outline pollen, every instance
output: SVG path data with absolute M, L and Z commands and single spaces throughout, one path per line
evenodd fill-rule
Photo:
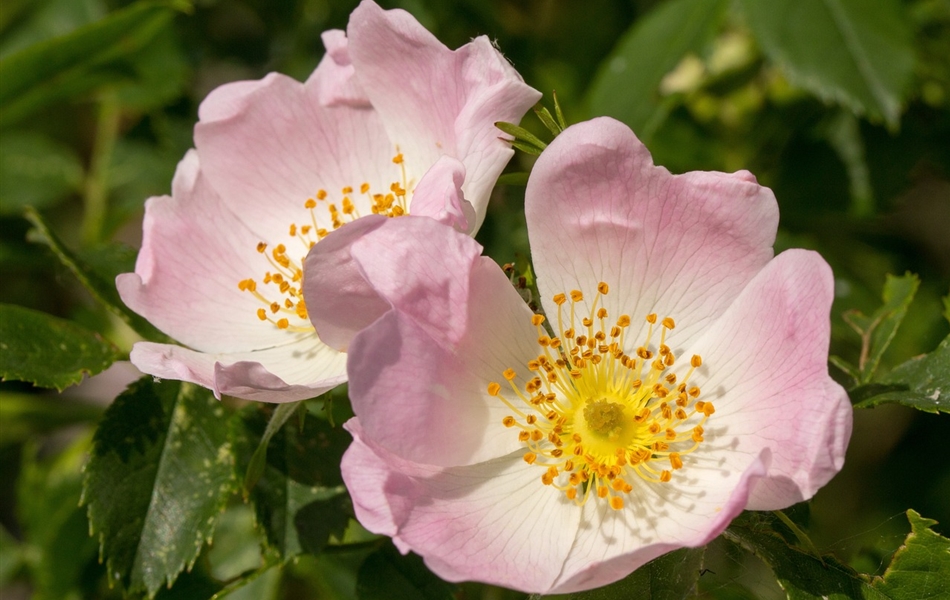
M 341 193 L 336 198 L 323 187 L 302 202 L 303 211 L 301 221 L 289 223 L 285 232 L 288 239 L 274 245 L 261 241 L 256 244 L 256 250 L 268 264 L 261 263 L 262 277 L 244 279 L 237 282 L 237 290 L 251 295 L 260 307 L 254 310 L 258 319 L 286 332 L 305 335 L 314 333 L 303 298 L 303 262 L 310 249 L 331 232 L 369 213 L 393 217 L 408 214 L 409 204 L 416 181 L 408 176 L 403 155 L 397 145 L 390 169 L 395 169 L 394 177 L 384 188 L 386 193 L 374 193 L 371 183 L 364 181 L 356 185 L 344 185 L 338 188 Z
M 489 382 L 488 394 L 499 399 L 513 412 L 501 421 L 525 446 L 524 461 L 545 469 L 538 479 L 580 506 L 594 498 L 605 501 L 614 510 L 624 510 L 628 496 L 637 486 L 665 485 L 679 477 L 676 472 L 690 470 L 684 459 L 703 444 L 706 420 L 716 412 L 711 401 L 699 399 L 702 391 L 692 383 L 704 361 L 699 355 L 683 356 L 667 335 L 675 329 L 673 317 L 649 313 L 636 329 L 627 313 L 611 319 L 612 308 L 607 302 L 610 285 L 601 281 L 589 299 L 581 289 L 552 296 L 557 315 L 533 315 L 530 320 L 537 330 L 538 355 L 526 363 L 529 375 L 523 380 L 512 366 L 502 372 L 503 383 Z

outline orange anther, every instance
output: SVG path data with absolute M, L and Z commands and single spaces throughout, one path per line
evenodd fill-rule
M 672 318 L 668 317 L 665 317 L 662 321 L 662 326 L 666 328 L 667 329 L 671 330 L 675 328 L 675 322 Z
M 583 301 L 583 295 L 581 291 L 577 290 L 573 290 L 570 292 L 570 296 L 573 302 L 579 302 Z
M 697 368 L 701 366 L 702 364 L 702 358 L 698 355 L 693 355 L 691 358 L 690 363 L 692 367 Z
M 492 382 L 488 385 L 487 392 L 492 396 L 497 396 L 501 389 L 501 385 L 496 382 Z
M 609 288 L 608 284 L 604 282 L 600 282 L 597 288 L 599 292 L 600 293 L 604 295 L 608 294 Z
M 539 326 L 544 322 L 545 318 L 543 315 L 538 314 L 534 314 L 533 316 L 532 314 L 532 324 L 536 326 Z

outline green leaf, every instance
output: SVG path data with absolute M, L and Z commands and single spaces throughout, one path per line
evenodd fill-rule
M 83 168 L 79 158 L 73 150 L 41 134 L 33 132 L 11 132 L 3 133 L 3 142 L 0 146 L 0 214 L 5 215 L 21 214 L 25 206 L 29 205 L 40 208 L 52 205 L 80 189 L 83 181 Z
M 44 395 L 0 391 L 0 420 L 3 424 L 0 434 L 0 448 L 23 442 L 40 433 L 79 423 L 92 423 L 102 415 L 103 407 L 73 399 Z
M 840 104 L 859 114 L 879 119 L 883 118 L 892 129 L 898 126 L 902 104 L 912 78 L 915 61 L 911 30 L 899 0 L 742 0 L 741 4 L 750 27 L 767 56 L 783 68 L 793 83 L 812 92 L 827 101 Z
M 16 574 L 19 570 L 24 562 L 23 549 L 19 543 L 7 530 L 1 523 L 0 526 L 0 588 L 7 586 L 10 581 Z
M 126 307 L 119 296 L 114 283 L 117 273 L 131 271 L 132 257 L 126 246 L 114 245 L 98 248 L 87 253 L 88 262 L 68 249 L 50 229 L 47 223 L 37 211 L 27 208 L 25 216 L 35 229 L 31 231 L 30 240 L 46 245 L 101 304 L 121 319 L 144 338 L 152 341 L 165 342 L 170 340 L 147 321 Z
M 906 538 L 904 543 L 896 552 L 882 577 L 875 577 L 870 584 L 873 589 L 885 597 L 897 600 L 933 600 L 950 598 L 950 539 L 943 537 L 929 528 L 938 522 L 930 519 L 923 518 L 913 510 L 908 510 L 906 514 L 913 530 Z
M 514 145 L 518 144 L 532 147 L 542 152 L 548 145 L 526 129 L 511 123 L 503 122 L 495 122 L 496 127 L 505 133 L 511 135 L 515 139 L 510 142 Z
M 67 34 L 79 27 L 94 22 L 106 14 L 104 3 L 100 0 L 19 0 L 25 5 L 20 8 L 23 14 L 16 15 L 8 22 L 5 15 L 0 18 L 0 33 L 3 37 L 0 47 L 0 58 L 21 50 L 35 43 Z M 4 12 L 11 10 L 10 4 L 17 5 L 16 1 L 6 0 L 4 4 Z M 10 32 L 2 31 L 10 23 Z M 13 13 L 17 13 L 17 8 L 12 8 Z
M 135 383 L 109 407 L 95 435 L 92 455 L 86 470 L 83 501 L 87 506 L 92 531 L 97 534 L 111 579 L 131 590 L 144 590 L 152 597 L 163 585 L 171 585 L 183 569 L 192 567 L 204 544 L 210 542 L 217 517 L 238 486 L 232 450 L 227 435 L 225 410 L 208 390 L 179 382 L 155 383 L 150 376 Z
M 293 413 L 302 407 L 301 401 L 281 404 L 275 409 L 267 425 L 259 443 L 252 456 L 245 475 L 243 487 L 245 496 L 251 491 L 264 472 L 266 464 L 267 447 L 274 434 L 283 426 Z
M 887 275 L 883 291 L 883 305 L 869 317 L 857 310 L 847 311 L 843 316 L 844 320 L 861 336 L 862 348 L 858 366 L 860 373 L 859 383 L 863 384 L 871 381 L 885 351 L 893 339 L 919 287 L 919 280 L 916 275 L 909 273 L 899 277 Z
M 270 441 L 263 471 L 250 496 L 255 506 L 258 525 L 263 529 L 268 544 L 286 560 L 302 553 L 319 553 L 327 544 L 331 535 L 341 539 L 351 513 L 340 472 L 340 461 L 352 438 L 342 428 L 333 428 L 324 420 L 305 411 L 303 427 L 290 426 L 277 429 Z M 250 463 L 253 450 L 259 447 L 268 425 L 275 421 L 258 406 L 251 406 L 236 417 L 231 428 L 231 437 L 242 458 L 242 465 Z
M 790 543 L 778 530 L 774 516 L 764 513 L 745 513 L 735 520 L 724 533 L 724 537 L 756 555 L 771 567 L 790 600 L 860 600 L 926 600 L 950 597 L 950 541 L 929 529 L 936 521 L 922 518 L 912 509 L 907 512 L 912 530 L 895 554 L 883 577 L 874 577 L 858 573 L 832 556 L 819 556 Z
M 19 523 L 23 528 L 25 560 L 34 590 L 33 598 L 42 599 L 80 597 L 78 589 L 86 572 L 97 563 L 96 542 L 89 535 L 89 526 L 85 511 L 78 506 L 82 485 L 81 470 L 89 451 L 91 435 L 80 435 L 71 445 L 55 456 L 39 459 L 36 444 L 28 444 L 25 449 L 16 488 Z
M 931 413 L 950 413 L 950 335 L 932 353 L 913 358 L 898 366 L 881 379 L 881 383 L 863 385 L 848 392 L 856 408 L 868 408 L 885 403 L 897 403 Z
M 556 137 L 563 129 L 558 122 L 557 122 L 548 109 L 539 103 L 539 104 L 534 107 L 534 113 L 551 134 Z
M 107 368 L 121 356 L 118 349 L 95 333 L 67 320 L 60 319 L 44 313 L 13 305 L 0 304 L 0 380 L 26 381 L 38 386 L 62 390 L 81 381 L 84 374 L 93 375 Z
M 101 20 L 82 27 L 66 35 L 35 44 L 0 60 L 0 127 L 6 126 L 58 101 L 76 97 L 100 86 L 129 79 L 133 73 L 129 60 L 130 55 L 149 44 L 171 19 L 174 5 L 182 6 L 181 2 L 146 2 L 142 1 L 113 13 Z
M 531 598 L 550 600 L 612 600 L 622 598 L 641 598 L 645 600 L 682 600 L 695 597 L 697 583 L 703 568 L 705 548 L 684 548 L 666 554 L 655 559 L 618 582 L 593 590 L 561 595 L 535 596 Z
M 587 103 L 591 114 L 612 116 L 624 122 L 632 128 L 642 140 L 648 142 L 668 115 L 672 105 L 672 100 L 661 98 L 659 91 L 661 81 L 689 52 L 699 52 L 715 33 L 729 3 L 725 0 L 673 0 L 658 7 L 633 25 L 602 64 L 588 92 Z
M 357 575 L 356 597 L 360 600 L 453 600 L 458 590 L 456 585 L 443 581 L 429 571 L 421 559 L 416 554 L 401 555 L 392 544 L 388 544 L 365 559 Z
M 880 599 L 879 595 L 865 596 L 864 592 L 871 590 L 865 578 L 846 565 L 831 556 L 817 556 L 787 541 L 775 528 L 774 515 L 747 512 L 739 516 L 723 534 L 724 537 L 760 558 L 773 570 L 781 587 L 785 590 L 789 600 L 816 600 L 823 598 L 830 600 L 856 600 L 867 597 Z

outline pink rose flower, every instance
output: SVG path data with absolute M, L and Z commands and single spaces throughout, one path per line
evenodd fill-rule
M 369 214 L 430 216 L 468 233 L 480 226 L 491 189 L 512 154 L 492 124 L 497 121 L 518 121 L 539 98 L 484 36 L 451 52 L 403 10 L 386 11 L 366 0 L 351 15 L 347 31 L 327 31 L 322 37 L 328 52 L 305 84 L 274 72 L 261 80 L 231 83 L 215 89 L 200 106 L 194 149 L 178 165 L 171 196 L 148 199 L 144 224 L 144 240 L 134 273 L 120 275 L 116 284 L 125 303 L 184 346 L 143 342 L 135 345 L 130 358 L 140 370 L 159 377 L 194 382 L 221 394 L 272 402 L 295 401 L 320 394 L 346 380 L 344 355 L 324 344 L 314 333 L 301 292 L 303 259 L 310 247 L 336 228 Z
M 390 536 L 401 550 L 418 552 L 433 571 L 449 581 L 478 580 L 536 593 L 566 593 L 609 584 L 669 550 L 708 544 L 743 510 L 780 509 L 809 498 L 841 469 L 851 428 L 851 407 L 845 392 L 827 374 L 833 280 L 829 266 L 814 252 L 793 249 L 772 257 L 779 212 L 773 195 L 747 172 L 674 174 L 654 165 L 647 150 L 626 126 L 604 117 L 568 128 L 540 155 L 528 183 L 525 208 L 534 265 L 546 317 L 532 314 L 506 277 L 473 240 L 430 219 L 383 220 L 348 248 L 352 271 L 364 274 L 362 294 L 388 306 L 380 318 L 348 339 L 349 391 L 357 417 L 346 424 L 355 439 L 343 460 L 343 473 L 361 523 L 371 531 Z M 332 264 L 320 261 L 320 246 L 308 258 L 307 297 L 324 297 L 332 312 L 312 311 L 318 332 L 326 322 L 358 320 L 322 281 Z

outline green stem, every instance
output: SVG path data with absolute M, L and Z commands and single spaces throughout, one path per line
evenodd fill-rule
M 82 224 L 82 238 L 84 245 L 90 246 L 102 241 L 104 225 L 106 215 L 109 186 L 109 169 L 115 144 L 118 137 L 121 114 L 119 101 L 116 92 L 104 92 L 99 101 L 99 112 L 92 155 L 84 187 L 84 210 Z

